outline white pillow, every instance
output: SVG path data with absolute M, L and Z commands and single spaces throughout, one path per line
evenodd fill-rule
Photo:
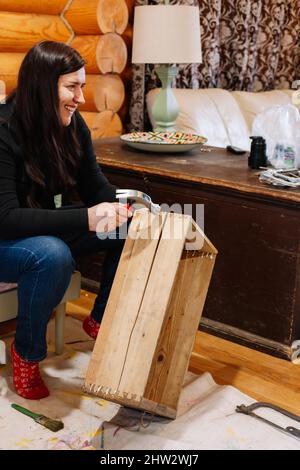
M 211 88 L 209 89 L 172 89 L 178 102 L 180 110 L 179 115 L 176 121 L 176 130 L 183 132 L 192 133 L 202 135 L 208 139 L 207 145 L 219 147 L 225 147 L 230 144 L 247 150 L 250 148 L 249 133 L 247 126 L 239 107 L 235 100 L 228 91 L 220 89 Z M 160 89 L 153 89 L 147 95 L 147 107 L 152 127 L 157 127 L 151 112 L 153 102 Z
M 271 90 L 273 91 L 261 92 L 255 92 L 235 91 L 231 92 L 233 97 L 235 98 L 243 114 L 248 126 L 250 133 L 251 131 L 254 119 L 257 115 L 276 105 L 285 105 L 291 103 L 291 99 L 287 94 L 280 90 Z
M 286 89 L 282 89 L 281 92 L 286 94 L 289 96 L 290 100 L 291 103 L 295 106 L 296 106 L 300 113 L 300 89 L 296 90 Z

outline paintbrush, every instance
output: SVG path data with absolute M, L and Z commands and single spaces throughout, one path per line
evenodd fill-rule
M 61 430 L 64 426 L 63 422 L 49 418 L 41 414 L 35 413 L 19 405 L 13 403 L 11 406 L 18 411 L 34 419 L 34 421 L 43 426 L 54 432 Z

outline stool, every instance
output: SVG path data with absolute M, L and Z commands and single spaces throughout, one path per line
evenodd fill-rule
M 78 299 L 80 297 L 81 279 L 81 275 L 79 271 L 75 271 L 72 276 L 70 283 L 60 303 L 55 309 L 55 351 L 58 355 L 62 353 L 64 341 L 64 325 L 66 309 L 66 302 Z M 4 284 L 0 283 L 2 287 L 6 286 L 6 290 L 0 292 L 0 322 L 7 321 L 16 318 L 18 309 L 17 284 Z M 0 364 L 6 364 L 6 354 L 4 341 L 0 341 Z

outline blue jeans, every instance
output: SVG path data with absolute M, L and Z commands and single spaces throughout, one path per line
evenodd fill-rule
M 107 250 L 99 292 L 92 311 L 92 315 L 99 323 L 103 315 L 125 240 L 99 239 L 96 234 L 90 232 L 76 237 L 75 241 L 65 241 L 60 238 L 52 236 L 40 236 L 11 240 L 0 240 L 0 282 L 18 283 L 18 311 L 15 342 L 15 348 L 17 352 L 23 359 L 31 361 L 40 361 L 46 357 L 47 353 L 46 334 L 47 326 L 53 310 L 62 299 L 67 288 L 76 265 L 74 258 L 78 255 L 82 255 Z

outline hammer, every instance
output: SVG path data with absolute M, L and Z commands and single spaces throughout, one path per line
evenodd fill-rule
M 121 200 L 120 201 L 121 203 L 123 198 L 126 202 L 126 200 L 129 199 L 135 203 L 140 204 L 144 206 L 149 209 L 152 213 L 157 214 L 159 213 L 161 209 L 159 205 L 152 202 L 150 196 L 143 192 L 142 191 L 126 189 L 117 189 L 116 192 L 116 198 Z

